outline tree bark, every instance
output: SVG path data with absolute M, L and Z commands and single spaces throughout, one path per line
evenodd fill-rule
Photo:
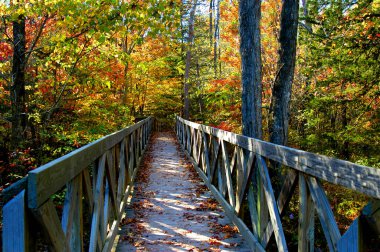
M 277 65 L 278 69 L 278 73 L 273 85 L 272 94 L 271 108 L 270 112 L 272 121 L 270 125 L 270 141 L 275 144 L 286 145 L 288 140 L 288 128 L 289 122 L 291 90 L 294 77 L 296 54 L 297 31 L 298 25 L 299 0 L 284 0 L 281 13 L 280 35 L 279 40 L 280 45 L 279 54 L 279 59 Z
M 11 144 L 13 149 L 17 148 L 23 137 L 23 133 L 26 126 L 25 109 L 25 100 L 26 96 L 25 91 L 25 55 L 26 51 L 25 32 L 25 16 L 19 16 L 18 20 L 13 22 L 13 39 L 14 47 L 12 67 L 12 84 L 10 92 L 11 103 L 12 121 Z
M 194 35 L 194 25 L 195 13 L 197 4 L 197 0 L 194 0 L 194 2 L 190 12 L 189 23 L 188 37 L 187 41 L 186 62 L 185 72 L 184 83 L 184 112 L 183 110 L 184 119 L 189 119 L 190 113 L 189 89 L 190 85 L 189 80 L 191 61 L 191 52 Z
M 262 87 L 261 64 L 261 39 L 260 30 L 261 8 L 261 1 L 251 0 L 241 0 L 239 4 L 239 18 L 240 26 L 239 30 L 241 39 L 240 44 L 240 51 L 242 63 L 242 117 L 243 135 L 250 137 L 262 138 Z
M 209 7 L 209 33 L 210 47 L 212 47 L 213 43 L 212 44 L 213 40 L 213 20 L 214 4 L 214 0 L 210 0 Z
M 214 67 L 214 78 L 217 78 L 218 74 L 218 51 L 220 36 L 219 24 L 220 20 L 220 1 L 222 0 L 217 0 L 216 9 L 215 27 L 214 30 L 214 53 L 213 57 Z
M 198 98 L 199 112 L 200 117 L 203 121 L 204 106 L 203 95 L 203 89 L 202 87 L 200 77 L 201 79 L 200 72 L 200 67 L 199 60 L 197 57 L 196 64 L 196 71 L 197 83 L 197 87 L 199 94 L 197 98 Z
M 342 104 L 342 112 L 341 110 L 342 116 L 342 129 L 343 131 L 347 130 L 347 129 L 349 122 L 347 114 L 347 109 L 348 105 L 346 100 Z M 343 144 L 341 147 L 341 152 L 342 158 L 346 159 L 344 160 L 349 160 L 350 158 L 349 141 L 345 139 L 344 141 L 343 139 Z

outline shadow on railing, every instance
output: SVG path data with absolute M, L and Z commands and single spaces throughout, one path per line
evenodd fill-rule
M 110 251 L 118 228 L 121 217 L 132 187 L 142 155 L 146 147 L 153 127 L 154 119 L 150 117 L 131 126 L 100 139 L 36 169 L 30 172 L 27 177 L 8 190 L 8 197 L 15 192 L 19 193 L 3 207 L 3 251 L 36 251 L 38 246 L 45 244 L 49 250 L 58 251 Z M 38 244 L 36 240 L 44 240 Z M 62 203 L 62 208 L 58 207 Z
M 363 251 L 370 241 L 370 235 L 380 237 L 380 186 L 380 169 L 373 168 L 357 165 L 349 162 L 311 153 L 250 138 L 192 122 L 176 117 L 176 133 L 182 148 L 190 158 L 199 174 L 250 245 L 253 251 L 274 250 L 267 247 L 273 234 L 278 251 L 288 251 L 288 245 L 285 239 L 283 227 L 283 213 L 295 192 L 299 192 L 298 235 L 298 251 L 314 251 L 315 234 L 315 216 L 319 218 L 329 251 Z M 321 180 L 345 187 L 372 197 L 372 201 L 363 211 L 362 215 L 354 221 L 342 237 L 324 190 L 321 185 Z M 289 168 L 283 186 L 276 199 L 274 194 L 267 164 L 274 161 Z M 295 189 L 298 181 L 298 190 Z

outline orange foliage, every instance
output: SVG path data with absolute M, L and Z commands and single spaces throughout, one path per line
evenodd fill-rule
M 5 61 L 10 59 L 10 57 L 12 57 L 13 50 L 9 44 L 4 42 L 0 42 L 0 61 Z

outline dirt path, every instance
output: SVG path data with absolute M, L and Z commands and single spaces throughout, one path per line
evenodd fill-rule
M 191 165 L 185 158 L 184 154 L 179 151 L 179 146 L 175 139 L 174 133 L 163 132 L 165 133 L 156 133 L 146 154 L 135 187 L 135 194 L 130 205 L 126 211 L 126 216 L 123 220 L 115 251 L 220 251 L 250 251 L 241 236 L 225 215 L 221 208 L 206 187 L 201 182 Z

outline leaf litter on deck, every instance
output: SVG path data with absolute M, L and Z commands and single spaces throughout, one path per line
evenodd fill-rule
M 126 216 L 121 222 L 120 238 L 115 251 L 191 251 L 195 252 L 202 251 L 250 251 L 238 230 L 225 215 L 221 207 L 201 180 L 192 165 L 181 151 L 172 132 L 154 133 L 139 171 L 131 204 L 127 207 Z

